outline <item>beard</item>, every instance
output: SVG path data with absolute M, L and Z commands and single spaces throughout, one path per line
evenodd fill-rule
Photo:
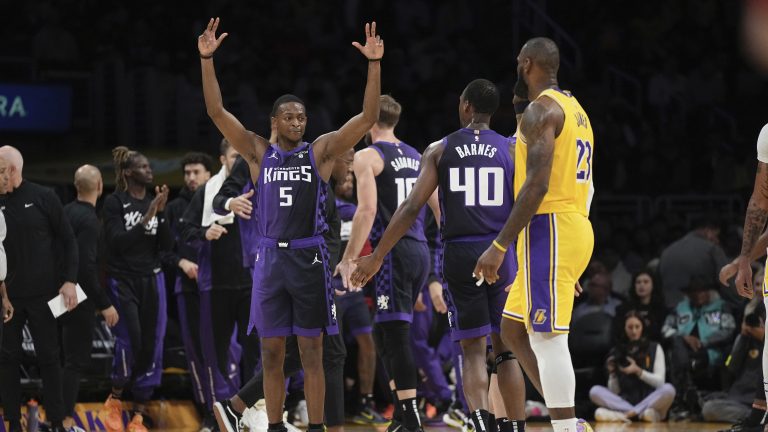
M 513 93 L 520 98 L 527 100 L 529 99 L 528 93 L 529 89 L 527 84 L 524 79 L 522 70 L 518 69 L 517 80 L 514 86 Z

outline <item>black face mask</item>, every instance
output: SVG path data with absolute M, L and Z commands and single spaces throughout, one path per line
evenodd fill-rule
M 522 68 L 518 68 L 517 80 L 514 87 L 513 91 L 515 95 L 523 99 L 528 100 L 528 90 L 529 92 L 528 86 L 523 77 L 523 73 Z

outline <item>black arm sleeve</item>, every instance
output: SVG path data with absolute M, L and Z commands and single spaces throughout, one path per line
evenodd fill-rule
M 77 237 L 77 241 L 79 252 L 79 274 L 81 277 L 79 282 L 87 296 L 91 299 L 98 310 L 104 310 L 112 305 L 106 293 L 100 284 L 98 278 L 98 255 L 100 228 L 97 220 L 95 218 L 92 224 L 87 224 L 85 228 L 78 233 Z
M 104 239 L 108 247 L 118 251 L 123 251 L 128 246 L 139 239 L 144 235 L 144 229 L 139 223 L 126 231 L 123 219 L 122 204 L 118 198 L 111 194 L 105 199 L 103 207 L 103 213 L 104 227 L 103 225 Z
M 205 236 L 206 228 L 201 225 L 204 202 L 204 197 L 206 185 L 196 191 L 190 202 L 179 223 L 180 240 L 193 247 L 199 247 L 201 242 L 205 241 Z
M 79 255 L 78 254 L 78 244 L 71 226 L 64 214 L 63 207 L 59 199 L 52 190 L 47 190 L 44 196 L 44 203 L 51 229 L 60 248 L 60 257 L 62 276 L 63 281 L 68 282 L 77 283 Z
M 241 195 L 244 188 L 248 183 L 250 179 L 250 169 L 246 160 L 239 156 L 233 166 L 232 171 L 227 179 L 223 183 L 221 188 L 214 198 L 212 204 L 214 211 L 219 214 L 227 214 L 228 212 L 224 206 L 227 200 Z

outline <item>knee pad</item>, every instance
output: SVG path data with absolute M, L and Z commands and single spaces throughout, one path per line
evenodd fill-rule
M 497 374 L 498 368 L 503 362 L 517 359 L 511 351 L 506 351 L 496 356 L 493 363 L 491 366 L 490 374 Z
M 547 407 L 552 408 L 567 408 L 574 407 L 575 392 L 576 386 L 575 375 L 571 361 L 568 345 L 568 334 L 535 333 L 529 336 L 531 347 L 535 354 L 538 362 L 541 382 Z

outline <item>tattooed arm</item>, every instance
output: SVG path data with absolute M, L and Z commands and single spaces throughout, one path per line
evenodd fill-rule
M 743 231 L 743 239 L 741 253 L 737 259 L 738 271 L 735 282 L 737 291 L 744 297 L 751 298 L 753 293 L 752 280 L 752 271 L 750 266 L 751 260 L 749 255 L 763 230 L 768 216 L 768 164 L 762 162 L 758 162 L 757 170 L 753 192 L 750 199 L 745 219 Z

